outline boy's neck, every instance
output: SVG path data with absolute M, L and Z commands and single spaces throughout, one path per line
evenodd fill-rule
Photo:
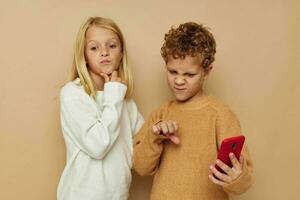
M 202 100 L 204 98 L 205 98 L 206 95 L 204 91 L 201 89 L 201 91 L 200 91 L 194 96 L 190 98 L 186 101 L 187 103 L 198 102 Z
M 180 101 L 176 100 L 175 103 L 177 105 L 183 108 L 192 109 L 202 107 L 202 106 L 207 99 L 208 95 L 203 91 L 202 90 L 201 94 L 197 94 L 197 95 L 185 101 Z

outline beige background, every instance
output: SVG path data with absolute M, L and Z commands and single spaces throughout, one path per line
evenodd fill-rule
M 299 32 L 299 2 L 290 0 L 261 0 L 243 1 L 239 0 L 221 1 L 214 0 L 156 1 L 143 1 L 139 0 L 129 1 L 35 1 L 6 1 L 0 0 L 0 65 L 1 69 L 0 98 L 0 200 L 55 200 L 57 184 L 65 163 L 65 148 L 59 122 L 59 104 L 58 99 L 59 89 L 65 81 L 71 65 L 74 39 L 80 24 L 89 16 L 100 16 L 111 17 L 119 24 L 127 40 L 130 58 L 136 83 L 135 98 L 141 112 L 145 117 L 156 107 L 171 97 L 164 79 L 164 63 L 159 54 L 164 35 L 171 25 L 189 21 L 201 22 L 210 27 L 217 41 L 217 51 L 216 60 L 212 74 L 206 85 L 207 91 L 230 105 L 240 118 L 255 165 L 256 182 L 250 190 L 243 195 L 232 199 L 278 200 L 299 198 L 300 175 L 299 171 L 300 165 L 299 147 L 300 91 L 298 78 L 299 72 Z M 150 190 L 151 178 L 142 178 L 134 175 L 130 200 L 147 200 Z

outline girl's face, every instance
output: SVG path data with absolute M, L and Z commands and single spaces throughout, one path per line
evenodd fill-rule
M 101 77 L 100 73 L 104 73 L 110 76 L 114 70 L 118 70 L 120 63 L 122 59 L 122 46 L 118 36 L 113 31 L 104 28 L 93 26 L 87 29 L 85 40 L 85 58 L 87 63 L 88 69 L 92 76 L 96 75 Z

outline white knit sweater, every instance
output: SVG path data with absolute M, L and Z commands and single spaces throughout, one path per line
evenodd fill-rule
M 104 91 L 98 91 L 96 101 L 86 94 L 79 80 L 79 78 L 63 86 L 60 94 L 61 110 L 61 125 L 67 151 L 67 162 L 58 186 L 57 197 L 58 200 L 124 200 L 128 198 L 128 193 L 131 181 L 132 154 L 133 150 L 132 137 L 140 128 L 144 122 L 143 118 L 138 111 L 136 105 L 133 100 L 127 101 L 124 100 L 127 87 L 123 84 L 116 82 L 109 82 L 104 85 Z

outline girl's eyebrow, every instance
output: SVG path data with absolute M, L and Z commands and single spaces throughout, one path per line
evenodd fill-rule
M 113 37 L 111 38 L 107 39 L 109 40 L 119 40 L 119 38 L 117 37 Z
M 88 44 L 95 42 L 93 43 L 98 43 L 98 42 L 94 40 L 89 40 L 91 41 L 87 41 L 87 45 L 90 45 Z
M 112 41 L 116 42 L 120 42 L 117 37 L 113 37 L 109 39 L 105 42 L 111 42 Z M 96 44 L 100 43 L 96 40 L 89 40 L 88 42 L 87 40 L 87 45 L 93 42 L 98 43 Z

